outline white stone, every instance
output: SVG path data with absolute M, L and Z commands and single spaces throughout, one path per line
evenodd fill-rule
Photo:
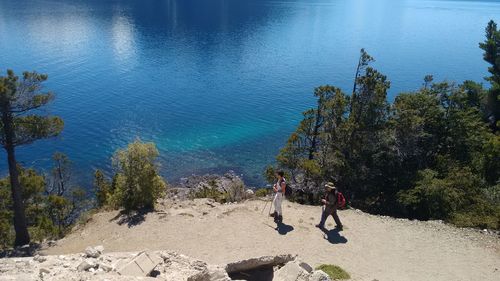
M 91 248 L 90 246 L 85 249 L 85 256 L 87 257 L 94 258 L 98 258 L 100 256 L 100 252 L 96 249 L 92 247 Z
M 118 269 L 118 273 L 121 275 L 137 276 L 138 277 L 143 276 L 147 276 L 161 261 L 160 257 L 153 253 L 148 253 L 142 252 L 131 261 Z
M 104 252 L 104 247 L 101 245 L 99 245 L 93 248 L 96 250 L 101 254 Z
M 36 255 L 33 259 L 33 260 L 38 262 L 41 263 L 45 262 L 47 259 L 45 256 Z
M 92 260 L 88 259 L 86 259 L 79 264 L 77 268 L 80 271 L 87 271 L 92 268 L 94 268 L 98 265 Z
M 307 281 L 309 273 L 304 269 L 297 263 L 293 262 L 289 262 L 274 273 L 274 276 L 273 281 Z
M 99 269 L 102 269 L 103 271 L 108 272 L 112 271 L 113 267 L 112 269 L 112 266 L 104 263 L 100 263 L 99 265 Z

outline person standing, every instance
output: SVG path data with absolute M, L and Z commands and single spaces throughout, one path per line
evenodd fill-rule
M 275 194 L 273 201 L 274 209 L 274 213 L 270 214 L 270 216 L 274 217 L 276 222 L 282 222 L 283 219 L 282 214 L 282 203 L 286 188 L 286 181 L 284 177 L 284 172 L 279 170 L 276 174 L 277 182 L 273 187 Z
M 338 205 L 339 204 L 338 199 L 338 192 L 333 182 L 329 182 L 325 185 L 326 191 L 325 198 L 320 201 L 324 204 L 324 210 L 323 210 L 320 223 L 315 226 L 324 230 L 326 220 L 331 214 L 335 221 L 337 229 L 342 230 L 343 226 L 341 222 L 337 213 Z

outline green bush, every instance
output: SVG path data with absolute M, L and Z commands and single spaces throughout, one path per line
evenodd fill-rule
M 330 265 L 324 264 L 317 267 L 316 270 L 321 270 L 328 274 L 331 279 L 334 280 L 346 280 L 351 278 L 348 272 L 347 272 L 343 269 L 341 267 L 334 265 Z
M 468 207 L 466 211 L 462 211 L 454 213 L 449 221 L 450 222 L 460 227 L 474 227 L 492 229 L 500 229 L 500 205 L 492 206 L 484 202 L 478 203 L 472 206 Z
M 106 179 L 103 172 L 99 170 L 96 170 L 94 176 L 94 188 L 96 195 L 96 201 L 97 207 L 103 207 L 110 204 L 110 199 L 112 192 L 111 188 L 111 184 Z
M 225 203 L 229 201 L 227 199 L 228 197 L 227 193 L 221 192 L 216 189 L 208 188 L 209 187 L 205 187 L 193 193 L 192 198 L 207 198 L 215 200 L 215 201 L 221 203 Z
M 371 66 L 373 59 L 365 50 L 361 49 L 352 93 L 346 93 L 334 86 L 326 85 L 314 88 L 315 106 L 303 112 L 303 117 L 276 157 L 277 167 L 268 166 L 264 174 L 269 183 L 274 183 L 273 173 L 277 169 L 283 169 L 293 175 L 294 184 L 300 188 L 288 200 L 315 205 L 322 189 L 321 182 L 334 181 L 353 206 L 372 213 L 419 219 L 440 219 L 460 225 L 498 228 L 498 214 L 496 208 L 500 192 L 496 186 L 500 183 L 500 73 L 496 59 L 500 56 L 499 48 L 495 47 L 495 41 L 500 35 L 496 23 L 490 21 L 486 30 L 486 40 L 479 46 L 484 52 L 484 59 L 493 67 L 487 68 L 492 76 L 486 78 L 492 85 L 487 89 L 481 83 L 466 81 L 459 85 L 448 82 L 435 83 L 431 74 L 424 77 L 424 85 L 416 91 L 398 94 L 392 103 L 386 98 L 390 85 L 388 78 Z
M 257 189 L 254 194 L 255 194 L 256 197 L 264 197 L 268 195 L 269 193 L 270 195 L 270 190 L 265 188 L 259 188 L 261 189 Z
M 84 191 L 73 186 L 68 183 L 61 180 L 67 172 L 66 167 L 60 166 L 62 173 L 57 175 L 58 182 L 52 177 L 44 177 L 32 169 L 26 169 L 20 166 L 18 168 L 20 181 L 23 188 L 23 198 L 25 209 L 26 219 L 29 233 L 33 241 L 37 242 L 46 239 L 55 239 L 63 237 L 78 218 L 80 212 L 87 208 L 87 199 Z M 5 249 L 11 247 L 14 241 L 13 214 L 12 210 L 11 189 L 9 177 L 0 178 L 0 249 Z
M 154 143 L 143 143 L 138 140 L 128 145 L 127 149 L 118 150 L 113 157 L 113 163 L 117 171 L 112 183 L 112 193 L 109 199 L 110 203 L 115 207 L 122 207 L 126 210 L 136 210 L 144 208 L 149 209 L 153 208 L 157 199 L 163 196 L 167 185 L 163 179 L 158 173 L 159 165 L 155 162 L 159 154 Z

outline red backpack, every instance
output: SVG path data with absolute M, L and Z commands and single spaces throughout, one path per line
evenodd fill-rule
M 339 209 L 343 209 L 344 208 L 346 204 L 346 200 L 344 196 L 341 192 L 337 192 L 337 206 Z

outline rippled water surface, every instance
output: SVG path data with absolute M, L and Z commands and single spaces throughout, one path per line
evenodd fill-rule
M 354 0 L 128 0 L 0 0 L 0 71 L 11 68 L 17 71 L 36 70 L 50 75 L 46 87 L 58 95 L 49 110 L 65 119 L 65 130 L 60 138 L 38 143 L 18 149 L 18 158 L 24 165 L 44 168 L 50 164 L 50 156 L 55 150 L 64 152 L 73 160 L 75 170 L 84 185 L 90 185 L 92 169 L 101 168 L 109 171 L 111 153 L 136 138 L 155 142 L 160 149 L 163 175 L 171 181 L 192 173 L 219 172 L 231 169 L 243 174 L 249 184 L 261 184 L 262 167 L 272 162 L 279 149 L 301 117 L 301 112 L 313 104 L 312 91 L 315 86 L 330 83 L 349 91 L 359 50 L 364 46 L 377 60 L 375 66 L 388 76 L 392 83 L 390 98 L 399 92 L 418 89 L 425 74 L 433 74 L 438 79 L 461 81 L 468 79 L 479 81 L 487 74 L 478 43 L 483 40 L 485 25 L 491 18 L 500 21 L 500 1 Z M 0 170 L 6 174 L 6 161 L 2 160 Z

